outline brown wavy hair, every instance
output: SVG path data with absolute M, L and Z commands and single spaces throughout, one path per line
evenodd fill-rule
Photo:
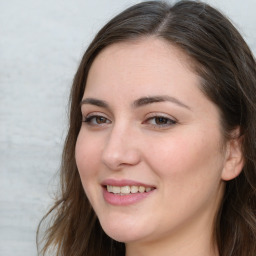
M 156 37 L 167 41 L 184 51 L 195 63 L 194 70 L 201 78 L 201 89 L 208 98 L 217 105 L 220 110 L 224 137 L 228 139 L 232 131 L 239 126 L 243 137 L 242 147 L 245 163 L 241 174 L 236 178 L 226 183 L 226 189 L 222 204 L 217 214 L 215 226 L 215 236 L 220 256 L 256 256 L 256 67 L 255 60 L 249 48 L 239 33 L 229 20 L 217 10 L 204 3 L 196 1 L 180 1 L 173 5 L 158 1 L 149 1 L 132 6 L 109 21 L 98 33 L 86 51 L 83 57 L 74 79 L 70 97 L 70 117 L 69 128 L 63 152 L 61 170 L 61 191 L 53 206 L 41 222 L 38 229 L 38 246 L 42 244 L 41 254 L 45 255 L 53 247 L 55 255 L 68 256 L 117 256 L 125 255 L 125 244 L 113 240 L 104 233 L 94 212 L 84 192 L 80 179 L 75 160 L 75 147 L 82 120 L 80 107 L 80 103 L 85 89 L 88 72 L 96 56 L 106 47 L 117 42 L 137 40 L 146 37 Z M 39 240 L 39 230 L 45 222 L 50 223 L 43 237 Z

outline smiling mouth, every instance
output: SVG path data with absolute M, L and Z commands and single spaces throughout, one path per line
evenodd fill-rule
M 147 193 L 155 189 L 154 187 L 136 186 L 135 185 L 129 186 L 117 186 L 107 185 L 105 187 L 109 193 L 111 193 L 121 195 L 126 195 L 140 193 Z

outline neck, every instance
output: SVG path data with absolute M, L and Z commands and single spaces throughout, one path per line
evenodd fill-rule
M 199 236 L 194 235 L 194 237 L 191 237 L 186 240 L 181 241 L 174 237 L 172 242 L 168 238 L 168 241 L 162 240 L 151 242 L 140 243 L 132 244 L 126 244 L 126 256 L 149 256 L 153 255 L 164 256 L 168 255 L 175 256 L 182 256 L 186 255 L 193 256 L 219 256 L 217 245 L 211 242 L 208 237 L 204 237 L 203 235 Z

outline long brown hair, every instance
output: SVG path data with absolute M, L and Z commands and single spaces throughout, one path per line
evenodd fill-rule
M 220 256 L 256 256 L 256 132 L 256 67 L 255 60 L 249 48 L 239 33 L 225 16 L 215 9 L 204 3 L 192 1 L 180 1 L 172 6 L 164 2 L 156 1 L 151 1 L 134 5 L 115 17 L 102 28 L 89 46 L 83 57 L 73 82 L 70 99 L 70 116 L 69 129 L 66 139 L 63 153 L 61 169 L 61 189 L 60 194 L 52 208 L 40 223 L 44 223 L 51 216 L 50 225 L 42 240 L 43 247 L 42 252 L 44 256 L 50 248 L 55 247 L 56 255 L 69 256 L 76 256 L 125 255 L 125 249 L 124 244 L 115 241 L 105 234 L 84 192 L 75 162 L 75 145 L 82 121 L 80 109 L 80 103 L 85 89 L 88 72 L 93 61 L 103 48 L 117 42 L 135 40 L 145 37 L 154 36 L 167 41 L 184 51 L 195 63 L 194 70 L 201 78 L 201 89 L 209 99 L 217 105 L 221 113 L 223 133 L 227 140 L 233 128 L 240 127 L 243 138 L 242 148 L 245 160 L 245 164 L 241 174 L 236 179 L 226 182 L 226 189 L 222 204 L 217 214 L 215 236 Z

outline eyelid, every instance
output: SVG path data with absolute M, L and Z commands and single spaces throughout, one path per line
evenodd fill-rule
M 90 126 L 102 126 L 108 124 L 112 122 L 109 117 L 101 112 L 93 112 L 89 113 L 85 115 L 83 113 L 82 120 L 83 122 Z M 95 118 L 99 118 L 101 117 L 107 120 L 107 122 L 103 123 L 98 123 L 98 124 L 96 123 L 94 124 L 90 121 L 93 121 L 91 120 Z
M 93 116 L 101 116 L 105 118 L 110 119 L 108 115 L 100 111 L 82 111 L 82 114 L 83 118 L 87 118 Z
M 175 122 L 178 122 L 178 120 L 169 114 L 164 113 L 160 112 L 152 112 L 148 114 L 147 114 L 145 118 L 146 119 L 157 117 L 161 117 L 169 119 Z
M 156 112 L 154 113 L 150 113 L 150 114 L 146 116 L 145 121 L 142 123 L 147 124 L 147 122 L 150 126 L 162 129 L 171 127 L 172 126 L 176 124 L 177 124 L 178 120 L 177 119 L 173 117 L 168 114 Z M 162 118 L 170 121 L 168 122 L 170 123 L 162 124 L 150 124 L 149 121 L 157 118 Z

